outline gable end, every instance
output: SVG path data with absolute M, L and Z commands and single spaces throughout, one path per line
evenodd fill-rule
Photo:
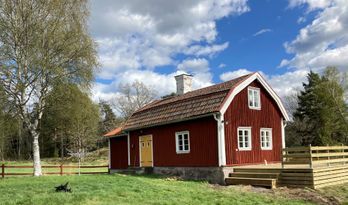
M 272 98 L 273 98 L 282 114 L 283 118 L 287 121 L 289 121 L 289 117 L 283 104 L 280 98 L 265 80 L 260 74 L 256 72 L 246 79 L 238 84 L 234 88 L 230 90 L 223 103 L 221 104 L 220 108 L 220 112 L 223 116 L 224 115 L 229 106 L 237 94 L 239 93 L 245 88 L 253 82 L 253 81 L 258 80 Z

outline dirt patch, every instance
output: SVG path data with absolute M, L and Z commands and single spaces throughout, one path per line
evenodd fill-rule
M 292 188 L 280 187 L 275 189 L 271 189 L 259 187 L 247 186 L 240 185 L 232 186 L 227 186 L 211 185 L 211 188 L 218 189 L 223 189 L 223 187 L 228 188 L 236 189 L 243 192 L 251 192 L 263 194 L 268 195 L 272 197 L 280 197 L 290 199 L 302 200 L 305 201 L 321 205 L 339 205 L 343 203 L 342 199 L 338 198 L 338 197 L 326 195 L 324 194 L 319 191 L 307 188 Z
M 291 188 L 279 187 L 281 188 L 274 189 L 274 194 L 277 195 L 288 198 L 300 199 L 305 201 L 312 202 L 316 204 L 329 205 L 337 205 L 342 204 L 342 201 L 336 197 L 332 196 L 326 196 L 321 193 L 318 191 L 312 189 L 306 188 Z

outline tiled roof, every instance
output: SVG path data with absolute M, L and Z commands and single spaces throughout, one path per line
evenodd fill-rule
M 122 133 L 122 127 L 119 127 L 117 128 L 113 130 L 112 130 L 104 135 L 104 137 L 110 137 L 118 135 Z
M 182 95 L 165 98 L 166 99 L 157 100 L 136 111 L 127 121 L 123 129 L 126 130 L 141 128 L 183 120 L 208 114 L 218 112 L 222 103 L 223 103 L 230 90 L 232 89 L 241 82 L 248 78 L 252 73 L 229 81 L 200 89 L 189 92 Z

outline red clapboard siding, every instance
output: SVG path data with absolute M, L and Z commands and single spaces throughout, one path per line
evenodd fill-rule
M 248 108 L 248 97 L 247 88 L 246 88 L 236 95 L 230 106 L 228 108 L 224 116 L 225 124 L 225 137 L 226 161 L 227 165 L 238 164 L 258 163 L 262 163 L 266 160 L 270 162 L 280 161 L 282 141 L 281 132 L 281 114 L 278 107 L 272 98 L 259 82 L 255 81 L 249 85 L 251 86 L 260 88 L 261 102 L 261 110 L 253 110 Z M 237 128 L 240 126 L 252 127 L 252 151 L 235 151 L 238 149 L 237 132 Z M 273 150 L 261 150 L 260 143 L 260 128 L 272 128 L 273 142 Z
M 122 136 L 118 137 L 110 138 L 110 149 L 111 155 L 110 153 L 111 159 L 111 169 L 124 169 L 128 168 L 128 159 L 127 140 L 127 136 Z
M 154 166 L 159 167 L 166 167 L 175 166 L 180 167 L 216 166 L 218 165 L 217 134 L 217 124 L 213 117 L 209 117 L 188 121 L 165 125 L 133 131 L 130 132 L 130 154 L 131 166 L 139 166 L 139 136 L 147 135 L 149 134 L 153 136 L 153 152 Z M 190 153 L 184 154 L 176 154 L 175 133 L 181 131 L 189 131 L 190 139 Z

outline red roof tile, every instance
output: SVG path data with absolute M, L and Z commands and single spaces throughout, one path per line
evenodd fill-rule
M 104 135 L 104 137 L 110 137 L 115 136 L 121 134 L 123 129 L 121 128 L 123 127 L 119 127 L 117 128 L 113 130 L 112 130 Z
M 204 115 L 217 112 L 219 111 L 221 105 L 231 89 L 232 89 L 241 82 L 248 78 L 252 73 L 229 81 L 189 92 L 182 95 L 165 98 L 166 99 L 157 100 L 136 111 L 127 121 L 124 127 L 125 130 L 135 129 L 173 122 Z

